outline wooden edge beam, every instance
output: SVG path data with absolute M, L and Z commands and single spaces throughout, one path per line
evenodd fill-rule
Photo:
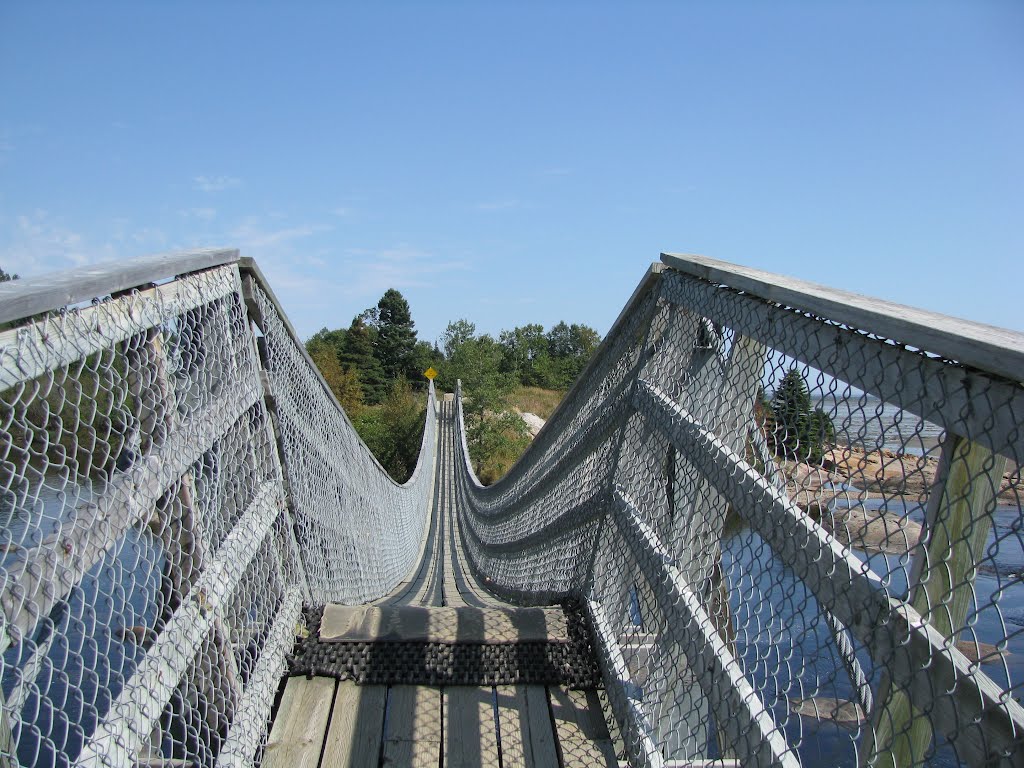
M 25 278 L 0 284 L 0 323 L 17 320 L 137 287 L 179 275 L 237 262 L 240 258 L 238 249 L 217 249 L 213 248 L 166 253 L 117 262 L 96 264 L 37 277 Z
M 1024 334 L 1018 332 L 895 303 L 698 255 L 662 253 L 661 260 L 669 267 L 705 280 L 747 292 L 766 300 L 805 311 L 859 329 L 986 371 L 990 371 L 1016 382 L 1024 382 Z
M 112 348 L 119 342 L 157 326 L 168 318 L 212 302 L 236 291 L 234 270 L 216 270 L 207 274 L 189 276 L 173 282 L 140 291 L 137 295 L 127 295 L 99 305 L 84 307 L 70 317 L 48 318 L 25 326 L 0 332 L 0 348 L 8 348 L 5 356 L 17 353 L 15 358 L 0 368 L 0 391 L 33 379 L 59 367 L 71 364 L 99 351 Z M 11 283 L 0 283 L 1 288 Z
M 1024 412 L 1024 387 L 975 370 L 911 352 L 902 347 L 768 303 L 755 296 L 732 293 L 684 274 L 669 274 L 663 282 L 663 298 L 685 310 L 695 312 L 740 334 L 760 341 L 776 352 L 804 363 L 954 433 L 968 436 L 992 450 L 1010 456 L 1024 455 L 1024 431 L 1019 429 L 1018 414 Z M 975 401 L 983 392 L 987 406 L 978 408 Z

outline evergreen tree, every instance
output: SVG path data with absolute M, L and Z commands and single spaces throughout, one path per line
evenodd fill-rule
M 357 316 L 353 321 L 345 336 L 342 352 L 339 356 L 339 362 L 343 369 L 352 369 L 358 376 L 362 388 L 363 401 L 369 404 L 376 404 L 381 402 L 385 396 L 387 389 L 385 374 L 374 353 L 369 331 L 361 316 Z
M 826 444 L 835 441 L 834 425 L 828 415 L 820 409 L 812 409 L 811 395 L 805 380 L 797 369 L 793 368 L 784 375 L 772 398 L 771 405 L 772 436 L 777 455 L 816 463 L 820 461 Z
M 0 269 L 0 282 L 5 282 L 19 279 L 19 274 L 10 274 L 1 268 Z
M 404 376 L 411 378 L 420 375 L 413 368 L 416 334 L 408 303 L 398 290 L 388 289 L 378 303 L 377 337 L 375 347 L 375 352 L 387 379 L 392 381 Z

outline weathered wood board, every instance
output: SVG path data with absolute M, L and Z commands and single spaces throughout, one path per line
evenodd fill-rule
M 336 683 L 333 679 L 316 677 L 311 679 L 297 678 L 289 679 L 268 740 L 262 763 L 263 768 L 318 768 Z

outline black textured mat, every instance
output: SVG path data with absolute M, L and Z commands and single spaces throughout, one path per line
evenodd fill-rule
M 591 632 L 584 613 L 577 605 L 562 606 L 568 630 L 569 642 L 533 642 L 488 644 L 417 642 L 320 642 L 319 631 L 323 608 L 303 608 L 309 636 L 298 641 L 288 659 L 288 674 L 292 676 L 324 676 L 353 681 L 359 684 L 486 685 L 537 684 L 562 685 L 577 689 L 600 688 L 602 684 Z

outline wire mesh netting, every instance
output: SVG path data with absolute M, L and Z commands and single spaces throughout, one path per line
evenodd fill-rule
M 414 563 L 422 530 L 411 530 L 415 520 L 425 520 L 431 449 L 423 453 L 429 468 L 404 488 L 391 482 L 358 441 L 273 302 L 248 274 L 249 292 L 244 292 L 238 266 L 229 264 L 18 320 L 0 332 L 0 601 L 3 607 L 0 727 L 0 765 L 250 765 L 258 759 L 287 652 L 293 645 L 304 596 L 342 601 L 386 593 Z M 12 285 L 14 299 L 27 301 L 38 288 Z M 434 445 L 431 417 L 424 445 Z M 174 275 L 174 261 L 156 276 Z M 116 267 L 110 270 L 112 284 L 122 278 Z
M 1024 399 L 1019 381 L 1008 381 L 873 334 L 668 269 L 636 297 L 579 383 L 508 478 L 487 489 L 479 486 L 467 461 L 461 465 L 461 527 L 474 569 L 507 597 L 527 604 L 575 594 L 587 602 L 599 642 L 611 713 L 623 728 L 622 754 L 638 764 L 735 760 L 742 764 L 932 766 L 1016 764 L 1024 757 L 1024 583 L 1020 472 Z
M 941 357 L 929 351 L 668 268 L 648 274 L 584 374 L 524 457 L 500 483 L 481 488 L 468 460 L 460 401 L 456 405 L 463 450 L 453 463 L 461 550 L 479 581 L 507 600 L 529 605 L 578 598 L 589 612 L 606 686 L 601 693 L 620 755 L 636 765 L 1011 765 L 1024 760 L 1024 544 L 1020 468 L 1024 455 L 1022 384 Z M 431 389 L 419 466 L 405 486 L 392 482 L 358 439 L 256 270 L 233 263 L 18 321 L 0 334 L 0 604 L 3 610 L 0 757 L 9 765 L 244 765 L 258 762 L 286 654 L 301 626 L 301 603 L 358 603 L 385 595 L 415 567 L 426 529 L 438 429 Z
M 267 295 L 256 286 L 254 292 L 261 316 L 265 318 L 263 344 L 292 507 L 312 601 L 317 605 L 332 602 L 354 604 L 385 596 L 414 566 L 427 527 L 437 432 L 436 401 L 432 382 L 428 390 L 426 420 L 418 462 L 410 480 L 399 486 L 383 469 L 360 438 L 301 347 L 297 345 Z

